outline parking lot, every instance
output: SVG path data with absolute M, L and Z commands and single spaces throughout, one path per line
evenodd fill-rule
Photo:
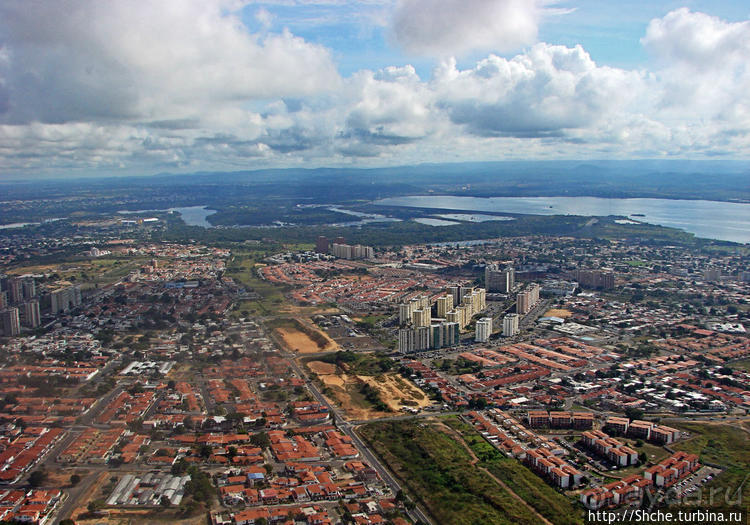
M 722 471 L 720 469 L 704 465 L 697 471 L 672 487 L 678 497 L 690 495 L 701 489 L 716 476 Z

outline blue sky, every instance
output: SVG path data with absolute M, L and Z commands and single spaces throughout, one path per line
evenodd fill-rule
M 9 0 L 0 4 L 0 177 L 149 173 L 296 166 L 368 166 L 480 160 L 622 158 L 704 158 L 747 159 L 750 155 L 750 6 L 741 1 L 619 2 L 584 0 L 278 0 L 263 2 L 233 0 L 72 0 L 66 4 Z

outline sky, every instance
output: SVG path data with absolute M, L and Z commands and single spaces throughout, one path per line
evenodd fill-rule
M 3 0 L 0 4 L 0 178 L 97 175 L 123 175 L 285 167 L 351 166 L 360 167 L 467 161 L 583 159 L 750 159 L 750 5 L 746 1 L 470 0 L 276 0 L 260 2 L 237 0 Z

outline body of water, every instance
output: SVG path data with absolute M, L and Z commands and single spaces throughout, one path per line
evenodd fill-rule
M 213 226 L 205 219 L 210 215 L 214 214 L 216 210 L 209 209 L 204 206 L 193 206 L 191 207 L 171 208 L 167 211 L 179 213 L 186 225 L 193 226 L 199 226 L 209 228 Z
M 217 212 L 215 210 L 209 209 L 204 206 L 192 206 L 190 207 L 181 207 L 165 209 L 131 210 L 121 210 L 116 213 L 128 215 L 159 212 L 174 212 L 179 213 L 186 224 L 190 226 L 213 227 L 205 218 Z
M 11 229 L 22 228 L 26 226 L 37 225 L 41 224 L 37 222 L 27 222 L 25 223 L 12 223 L 8 224 L 0 225 L 0 229 Z
M 413 221 L 421 224 L 433 226 L 450 226 L 460 224 L 460 223 L 454 221 L 450 221 L 442 219 L 432 218 L 414 218 Z
M 481 214 L 457 214 L 440 214 L 436 216 L 446 219 L 473 222 L 502 221 L 509 221 L 516 220 L 512 217 Z
M 698 200 L 644 199 L 613 199 L 590 197 L 501 197 L 485 198 L 450 196 L 407 196 L 382 199 L 373 203 L 378 205 L 461 210 L 476 212 L 488 212 L 530 214 L 536 215 L 627 216 L 642 222 L 681 229 L 701 237 L 744 243 L 750 243 L 750 204 L 740 203 Z
M 327 225 L 333 227 L 349 227 L 353 226 L 358 227 L 369 223 L 388 222 L 400 222 L 401 219 L 389 217 L 379 214 L 360 212 L 337 207 L 335 206 L 326 207 L 330 211 L 338 212 L 344 214 L 361 218 L 357 221 L 353 221 L 334 223 Z

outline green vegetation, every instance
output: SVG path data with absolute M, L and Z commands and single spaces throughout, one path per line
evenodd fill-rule
M 378 390 L 367 383 L 362 382 L 358 388 L 360 393 L 364 396 L 365 400 L 377 410 L 385 412 L 392 410 L 388 406 L 382 399 Z
M 741 497 L 745 507 L 750 499 L 750 483 L 747 479 L 750 468 L 750 448 L 748 448 L 748 434 L 747 430 L 739 426 L 705 424 L 697 422 L 679 423 L 680 428 L 689 432 L 693 435 L 688 439 L 672 445 L 675 450 L 682 450 L 699 455 L 701 461 L 720 465 L 727 469 L 708 483 L 707 488 L 716 492 L 715 501 L 707 501 L 709 490 L 705 491 L 704 505 L 718 506 L 726 505 L 726 496 L 730 502 L 738 500 L 740 495 L 737 491 L 742 484 Z
M 270 255 L 272 253 L 260 247 L 256 250 L 243 248 L 232 252 L 232 256 L 228 259 L 225 275 L 234 279 L 245 286 L 248 299 L 242 300 L 237 304 L 233 313 L 233 317 L 243 317 L 249 315 L 267 315 L 275 311 L 284 301 L 282 288 L 265 281 L 258 276 L 256 266 L 260 260 Z
M 466 240 L 535 235 L 562 235 L 585 238 L 614 239 L 637 239 L 652 244 L 666 244 L 705 245 L 717 242 L 696 239 L 693 235 L 680 230 L 645 224 L 618 224 L 610 217 L 597 218 L 593 223 L 590 217 L 557 215 L 550 216 L 520 215 L 511 221 L 490 221 L 479 223 L 462 223 L 450 226 L 430 226 L 411 221 L 372 223 L 356 227 L 335 227 L 330 225 L 310 226 L 294 226 L 274 228 L 205 228 L 194 226 L 186 226 L 180 222 L 170 220 L 167 232 L 156 234 L 154 239 L 180 242 L 189 240 L 216 245 L 249 240 L 273 241 L 279 243 L 312 243 L 321 235 L 331 238 L 342 236 L 349 242 L 379 247 L 392 246 L 396 247 L 417 243 L 458 242 Z M 412 216 L 422 216 L 430 210 L 403 207 L 404 214 Z M 376 206 L 371 211 L 382 213 L 387 211 Z M 431 210 L 443 213 L 449 210 Z
M 734 369 L 743 371 L 750 372 L 750 359 L 744 359 L 736 361 L 729 363 L 729 367 Z
M 464 439 L 481 461 L 478 465 L 485 468 L 504 483 L 543 516 L 556 525 L 578 524 L 583 522 L 583 513 L 575 504 L 525 467 L 515 459 L 506 458 L 469 425 L 454 416 L 444 418 L 445 423 L 460 433 Z
M 204 502 L 210 506 L 211 502 L 215 496 L 215 492 L 209 475 L 194 466 L 187 468 L 187 472 L 190 476 L 190 480 L 185 485 L 185 494 L 192 497 L 195 501 Z
M 385 356 L 379 356 L 371 354 L 356 353 L 349 351 L 340 351 L 315 358 L 317 360 L 336 365 L 347 373 L 368 376 L 376 376 L 389 371 L 394 367 L 395 363 L 393 360 Z
M 28 482 L 31 487 L 38 487 L 44 484 L 47 479 L 48 475 L 46 471 L 40 469 L 32 472 L 29 477 Z
M 382 321 L 388 317 L 387 315 L 382 314 L 378 315 L 368 315 L 361 318 L 356 323 L 359 328 L 363 329 L 370 330 L 374 329 L 377 323 Z
M 433 361 L 433 365 L 442 371 L 452 375 L 475 374 L 481 371 L 482 367 L 481 364 L 472 362 L 460 357 L 456 359 L 445 359 Z
M 351 215 L 333 211 L 321 207 L 305 208 L 295 206 L 293 201 L 286 202 L 282 205 L 278 202 L 272 202 L 259 200 L 251 205 L 229 206 L 219 208 L 216 213 L 208 216 L 206 220 L 213 225 L 233 226 L 238 225 L 268 225 L 275 222 L 314 225 L 341 222 L 354 222 L 360 220 L 358 217 Z
M 421 424 L 410 421 L 372 423 L 361 429 L 361 433 L 403 482 L 406 490 L 434 516 L 436 522 L 457 525 L 492 524 L 537 524 L 540 520 L 531 510 L 525 507 L 493 480 L 475 468 L 468 453 L 461 445 L 431 424 Z

